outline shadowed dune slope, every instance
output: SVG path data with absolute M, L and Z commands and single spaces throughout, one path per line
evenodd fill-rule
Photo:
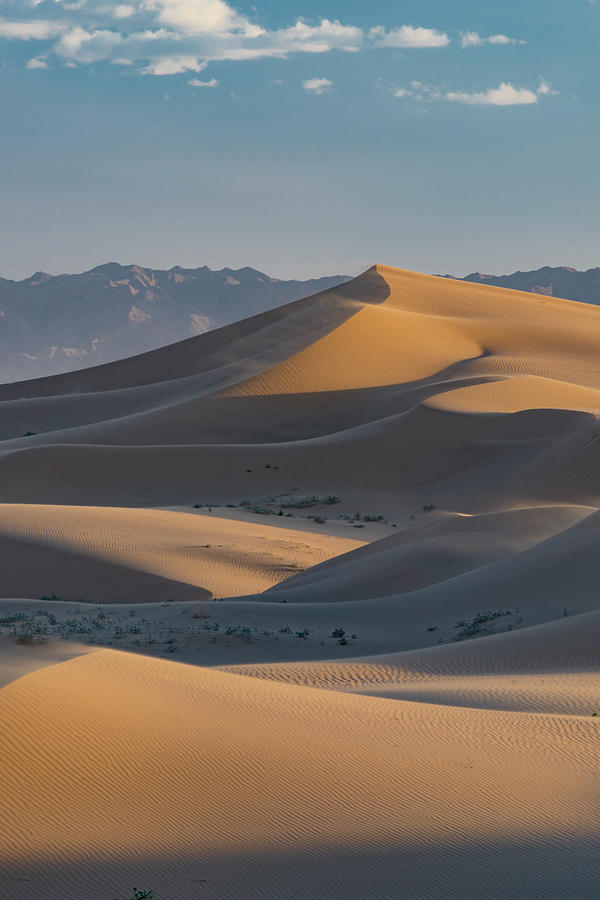
M 152 882 L 158 896 L 196 900 L 201 889 L 222 900 L 262 896 L 299 898 L 364 896 L 384 898 L 401 895 L 414 898 L 503 898 L 537 890 L 539 896 L 561 898 L 571 889 L 581 898 L 595 897 L 594 848 L 599 821 L 596 785 L 595 720 L 442 707 L 320 691 L 100 650 L 27 675 L 0 692 L 2 759 L 0 803 L 11 819 L 0 815 L 2 881 L 7 900 L 74 900 L 82 896 L 95 900 L 123 893 L 124 885 Z
M 415 651 L 370 656 L 346 660 L 329 660 L 318 662 L 280 663 L 223 667 L 223 670 L 254 677 L 330 690 L 453 706 L 588 716 L 600 712 L 600 611 L 596 611 L 520 630 L 491 635 L 467 642 L 449 643 Z
M 166 511 L 104 508 L 0 504 L 0 561 L 3 573 L 2 595 L 12 597 L 38 597 L 54 593 L 67 600 L 86 599 L 115 602 L 190 600 L 258 592 L 336 553 L 344 553 L 361 545 L 362 541 L 272 527 L 262 524 L 241 523 L 215 517 Z
M 46 620 L 54 637 L 96 627 L 78 595 L 114 601 L 102 611 L 104 641 L 136 652 L 20 646 L 0 675 L 17 678 L 0 690 L 0 881 L 3 900 L 123 900 L 134 886 L 154 889 L 158 900 L 302 900 L 362 898 L 377 900 L 560 900 L 598 897 L 600 808 L 597 773 L 599 656 L 598 549 L 600 545 L 600 310 L 587 305 L 376 266 L 348 284 L 215 332 L 97 369 L 0 388 L 0 558 L 5 596 L 0 605 L 6 627 Z M 120 601 L 162 601 L 166 595 L 180 600 L 219 595 L 220 603 L 122 605 Z M 172 651 L 182 660 L 223 666 L 226 671 L 151 658 Z M 210 515 L 157 509 L 209 504 Z M 16 599 L 53 591 L 65 596 L 64 602 Z M 190 628 L 197 611 L 207 620 Z
M 548 501 L 596 503 L 600 494 L 597 472 L 600 345 L 600 312 L 593 306 L 376 266 L 347 284 L 226 328 L 142 356 L 77 373 L 4 387 L 0 392 L 0 496 L 6 500 L 98 504 L 185 503 L 187 488 L 218 490 L 227 502 L 289 490 L 332 489 L 353 505 L 379 492 L 387 497 L 385 515 L 399 514 L 398 489 L 409 493 L 411 504 L 431 502 L 466 511 L 483 511 Z M 279 472 L 257 472 L 268 463 L 279 463 Z M 568 470 L 568 486 L 563 486 L 563 470 Z M 552 458 L 551 468 L 537 461 Z

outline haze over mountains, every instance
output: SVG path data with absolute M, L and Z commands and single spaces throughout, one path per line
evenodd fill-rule
M 454 276 L 445 276 L 460 280 L 489 285 L 569 299 L 596 305 L 600 305 L 600 268 L 596 267 L 585 271 L 579 271 L 573 268 L 564 266 L 552 267 L 546 266 L 532 271 L 518 271 L 509 275 L 490 275 L 475 271 L 461 279 Z
M 339 275 L 302 281 L 275 279 L 252 268 L 212 270 L 205 266 L 193 269 L 178 267 L 166 270 L 108 263 L 83 273 L 54 276 L 39 272 L 19 282 L 0 278 L 0 382 L 10 382 L 76 370 L 135 355 L 254 315 L 345 282 L 349 276 Z M 600 304 L 600 267 L 583 272 L 567 267 L 546 267 L 533 271 L 497 276 L 473 273 L 460 280 Z
M 0 278 L 0 382 L 19 380 L 73 370 L 115 360 L 174 342 L 267 310 L 341 283 L 346 276 L 334 276 L 303 281 L 275 279 L 252 268 L 212 270 L 205 266 L 189 270 L 178 266 L 166 271 L 110 262 L 82 273 L 53 276 L 41 271 L 19 282 Z

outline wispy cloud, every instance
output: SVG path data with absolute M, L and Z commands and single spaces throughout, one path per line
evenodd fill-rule
M 369 33 L 371 38 L 380 46 L 394 48 L 427 48 L 444 47 L 450 45 L 450 38 L 446 33 L 430 28 L 404 25 L 387 31 L 383 26 L 377 26 L 371 29 Z
M 302 82 L 302 86 L 305 91 L 315 94 L 320 95 L 331 88 L 333 85 L 332 81 L 326 78 L 312 78 Z
M 54 54 L 68 67 L 106 62 L 114 65 L 134 67 L 140 74 L 162 76 L 202 72 L 212 61 L 240 61 L 267 58 L 285 59 L 294 54 L 325 54 L 333 51 L 355 53 L 364 48 L 423 50 L 448 47 L 452 42 L 471 47 L 487 44 L 518 44 L 517 39 L 498 34 L 483 37 L 474 31 L 463 32 L 452 38 L 444 30 L 410 24 L 387 28 L 380 25 L 367 29 L 324 18 L 312 24 L 300 18 L 287 27 L 268 30 L 256 20 L 256 13 L 243 13 L 224 0 L 83 0 L 21 0 L 23 11 L 29 7 L 32 19 L 23 12 L 18 21 L 0 17 L 0 38 L 51 42 L 36 59 Z M 53 10 L 51 18 L 38 19 L 32 16 L 37 6 Z
M 117 19 L 122 19 L 129 18 L 135 14 L 136 8 L 130 5 L 124 4 L 118 4 L 113 8 L 112 15 Z
M 204 81 L 194 78 L 188 81 L 188 84 L 193 87 L 211 88 L 218 87 L 220 82 L 214 77 L 207 81 Z
M 48 64 L 43 59 L 39 58 L 32 58 L 26 63 L 26 68 L 31 70 L 42 69 L 48 69 Z
M 516 44 L 525 45 L 527 41 L 510 37 L 503 34 L 494 34 L 483 38 L 479 33 L 472 31 L 467 32 L 462 32 L 460 37 L 461 47 L 466 48 L 481 46 L 485 44 L 498 45 L 514 45 Z
M 540 75 L 540 83 L 537 92 L 540 95 L 556 96 L 560 93 L 556 90 L 552 89 L 549 83 Z
M 512 106 L 536 104 L 539 96 L 547 96 L 559 94 L 541 77 L 537 90 L 524 87 L 515 87 L 511 82 L 502 82 L 496 87 L 490 88 L 484 91 L 448 91 L 437 86 L 416 81 L 411 82 L 410 86 L 388 86 L 393 96 L 399 99 L 409 99 L 416 102 L 428 102 L 442 100 L 476 106 Z
M 144 74 L 166 75 L 189 71 L 201 71 L 210 60 L 247 60 L 265 57 L 284 58 L 293 53 L 324 53 L 334 50 L 354 52 L 359 49 L 362 38 L 362 30 L 324 19 L 316 26 L 310 26 L 300 21 L 288 28 L 267 32 L 243 19 L 232 18 L 230 31 L 209 31 L 210 20 L 204 21 L 197 15 L 186 17 L 180 5 L 161 7 L 158 18 L 162 21 L 169 20 L 169 27 L 176 19 L 180 24 L 180 30 L 175 31 L 170 27 L 149 28 L 126 33 L 108 28 L 87 29 L 80 25 L 75 25 L 66 30 L 54 47 L 54 52 L 65 59 L 85 64 L 118 58 L 124 58 L 146 63 L 141 70 Z
M 46 40 L 56 36 L 63 30 L 65 26 L 58 22 L 52 21 L 31 19 L 27 21 L 9 21 L 5 19 L 0 19 L 0 37 L 12 39 L 25 40 Z
M 482 92 L 448 92 L 444 95 L 446 100 L 472 105 L 505 106 L 536 104 L 538 100 L 537 93 L 526 88 L 516 87 L 509 82 L 503 82 L 496 88 L 490 88 Z

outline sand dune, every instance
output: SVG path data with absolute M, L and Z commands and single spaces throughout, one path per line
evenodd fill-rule
M 63 598 L 113 602 L 187 600 L 257 593 L 288 577 L 337 553 L 343 553 L 362 545 L 363 541 L 306 532 L 300 537 L 293 530 L 232 521 L 208 515 L 152 510 L 0 504 L 0 559 L 3 563 L 3 588 L 5 595 L 29 597 L 56 594 Z
M 464 707 L 587 716 L 600 712 L 600 658 L 597 651 L 600 638 L 600 612 L 590 613 L 516 631 L 488 636 L 464 643 L 450 643 L 421 650 L 352 659 L 223 667 L 224 671 L 291 684 L 405 700 Z
M 132 884 L 155 889 L 157 900 L 355 897 L 418 900 L 596 897 L 598 892 L 596 749 L 600 708 L 598 562 L 600 527 L 600 312 L 589 305 L 377 266 L 338 288 L 161 350 L 93 369 L 0 388 L 0 631 L 15 638 L 1 668 L 1 879 L 7 900 L 125 900 Z M 52 641 L 26 644 L 30 633 Z M 56 592 L 63 600 L 32 600 Z
M 399 882 L 404 896 L 437 898 L 516 895 L 532 886 L 531 865 L 535 860 L 539 896 L 561 897 L 576 878 L 578 897 L 594 897 L 593 856 L 599 809 L 589 789 L 596 770 L 595 722 L 588 718 L 514 714 L 397 702 L 282 685 L 101 650 L 29 675 L 2 690 L 3 743 L 2 806 L 11 814 L 11 827 L 3 833 L 2 865 L 7 898 L 98 898 L 123 892 L 124 885 L 151 881 L 160 897 L 196 898 L 202 889 L 219 898 L 270 896 L 308 897 L 397 896 Z M 581 851 L 574 868 L 565 866 L 571 840 Z M 446 867 L 451 857 L 456 891 L 448 881 Z M 512 863 L 505 864 L 508 844 Z

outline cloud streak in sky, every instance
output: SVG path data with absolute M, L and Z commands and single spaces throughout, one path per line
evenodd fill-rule
M 485 44 L 498 45 L 513 45 L 517 44 L 524 45 L 526 41 L 519 39 L 509 37 L 503 34 L 497 34 L 486 37 L 481 37 L 478 32 L 471 31 L 461 33 L 461 46 L 464 48 L 477 47 Z
M 445 33 L 431 28 L 417 27 L 404 25 L 387 31 L 381 26 L 370 29 L 370 37 L 382 47 L 401 48 L 428 48 L 445 47 L 450 44 L 450 37 Z
M 549 96 L 559 94 L 542 77 L 536 90 L 524 87 L 516 87 L 509 81 L 502 82 L 496 87 L 489 88 L 483 91 L 453 91 L 443 90 L 438 86 L 423 83 L 419 81 L 413 81 L 409 87 L 390 86 L 389 90 L 396 99 L 407 99 L 418 102 L 429 102 L 443 100 L 473 106 L 493 106 L 500 107 L 530 105 L 538 103 L 538 96 Z
M 320 95 L 331 88 L 333 85 L 332 81 L 326 78 L 312 78 L 302 82 L 302 86 L 305 91 L 315 94 Z
M 390 28 L 376 26 L 368 30 L 325 18 L 312 25 L 299 17 L 291 26 L 268 30 L 224 0 L 131 0 L 124 2 L 101 0 L 56 0 L 51 4 L 43 0 L 27 0 L 21 6 L 32 14 L 32 18 L 21 17 L 19 22 L 0 17 L 0 38 L 53 42 L 43 50 L 44 60 L 54 56 L 70 67 L 101 62 L 133 67 L 142 75 L 173 75 L 189 72 L 199 73 L 212 61 L 240 61 L 267 58 L 285 59 L 293 54 L 325 54 L 333 51 L 355 53 L 363 49 L 406 49 L 410 50 L 441 49 L 448 47 L 454 40 L 446 32 L 434 28 L 406 24 Z M 499 34 L 484 38 L 475 32 L 463 32 L 454 41 L 467 47 L 489 44 L 516 43 L 515 39 Z M 54 9 L 52 19 L 33 18 L 33 10 L 42 6 Z

